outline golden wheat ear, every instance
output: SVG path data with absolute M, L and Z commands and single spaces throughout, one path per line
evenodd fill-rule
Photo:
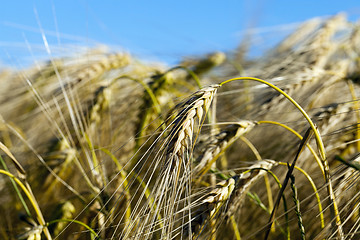
M 182 209 L 180 202 L 185 197 L 190 194 L 191 172 L 190 166 L 192 153 L 194 146 L 194 139 L 201 127 L 204 119 L 204 115 L 208 110 L 219 85 L 211 85 L 201 89 L 196 92 L 177 105 L 172 111 L 172 116 L 166 123 L 166 128 L 158 137 L 155 156 L 149 161 L 159 167 L 158 171 L 159 177 L 156 179 L 149 198 L 154 199 L 145 206 L 141 207 L 139 212 L 136 216 L 142 219 L 135 231 L 135 232 L 126 231 L 122 236 L 129 237 L 135 234 L 145 235 L 151 237 L 156 231 L 156 235 L 165 238 L 171 239 L 175 233 L 173 231 L 178 213 Z M 133 226 L 137 225 L 134 218 Z M 198 118 L 198 122 L 194 121 Z M 152 209 L 149 212 L 148 208 Z
M 183 226 L 183 236 L 187 237 L 191 235 L 194 240 L 200 235 L 205 235 L 205 228 L 209 228 L 210 220 L 214 219 L 217 223 L 210 227 L 217 228 L 224 218 L 228 223 L 232 217 L 237 215 L 247 192 L 253 184 L 269 170 L 278 163 L 272 160 L 261 160 L 248 167 L 248 170 L 244 172 L 217 183 L 215 187 L 209 192 L 195 201 L 195 206 L 192 211 L 192 217 L 190 221 Z M 216 232 L 212 229 L 210 234 L 214 234 Z
M 169 164 L 173 165 L 181 162 L 182 158 L 181 155 L 185 153 L 185 150 L 189 150 L 192 151 L 192 145 L 194 130 L 194 119 L 197 117 L 199 120 L 199 126 L 201 126 L 201 122 L 203 119 L 203 113 L 207 111 L 211 103 L 213 97 L 220 86 L 218 85 L 212 85 L 202 89 L 193 94 L 189 99 L 177 105 L 175 109 L 179 112 L 174 119 L 171 124 L 171 129 L 169 134 L 166 140 L 168 143 L 166 152 L 168 161 L 165 165 Z
M 225 150 L 241 136 L 250 131 L 256 124 L 256 122 L 252 121 L 243 120 L 229 125 L 219 133 L 214 136 L 210 136 L 208 140 L 205 141 L 203 148 L 199 156 L 196 158 L 195 163 L 196 164 L 192 171 L 193 179 L 199 182 L 204 174 L 209 170 L 211 166 Z
M 184 225 L 183 230 L 183 236 L 186 240 L 191 235 L 194 240 L 201 233 L 203 229 L 207 224 L 210 219 L 212 219 L 224 204 L 230 197 L 233 191 L 235 186 L 235 182 L 238 177 L 237 176 L 226 180 L 222 181 L 216 184 L 214 188 L 200 200 L 200 204 L 194 212 L 190 222 Z
M 236 183 L 233 195 L 232 195 L 228 205 L 227 210 L 222 213 L 226 220 L 226 221 L 230 221 L 231 216 L 235 216 L 240 210 L 245 197 L 247 192 L 248 192 L 252 185 L 262 177 L 275 166 L 279 164 L 273 160 L 261 160 L 256 162 L 248 168 L 248 170 L 241 174 L 234 177 Z

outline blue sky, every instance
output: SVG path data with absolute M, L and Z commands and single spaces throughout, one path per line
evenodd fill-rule
M 285 25 L 289 29 L 280 27 L 270 28 L 272 33 L 265 38 L 262 43 L 271 42 L 281 36 L 290 33 L 298 23 L 317 16 L 329 16 L 342 11 L 347 13 L 349 20 L 354 21 L 360 18 L 360 1 L 356 0 L 332 1 L 317 0 L 287 1 L 283 0 L 273 1 L 260 0 L 228 1 L 191 1 L 187 0 L 179 1 L 133 1 L 57 0 L 25 1 L 3 1 L 0 10 L 0 64 L 20 66 L 31 62 L 33 58 L 44 59 L 48 58 L 40 31 L 40 24 L 44 30 L 53 54 L 70 54 L 85 47 L 91 47 L 101 43 L 109 45 L 115 49 L 124 49 L 143 59 L 164 61 L 173 64 L 188 55 L 196 55 L 218 50 L 223 51 L 230 51 L 238 45 L 243 32 L 250 27 L 265 30 L 270 27 Z

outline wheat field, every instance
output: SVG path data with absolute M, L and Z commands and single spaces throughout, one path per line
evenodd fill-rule
M 80 55 L 52 58 L 33 67 L 14 70 L 0 69 L 0 193 L 0 239 L 7 239 L 219 239 L 359 239 L 360 218 L 359 207 L 360 136 L 360 118 L 358 97 L 360 93 L 360 24 L 347 21 L 346 16 L 340 14 L 326 19 L 315 19 L 305 22 L 279 43 L 257 59 L 246 58 L 249 41 L 231 53 L 215 52 L 169 67 L 164 64 L 144 62 L 125 52 L 115 52 L 102 48 L 95 48 Z

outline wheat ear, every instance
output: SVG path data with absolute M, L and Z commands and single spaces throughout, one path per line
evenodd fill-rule
M 277 165 L 277 162 L 272 160 L 262 160 L 256 162 L 251 166 L 243 173 L 237 176 L 236 181 L 234 192 L 229 202 L 228 208 L 223 214 L 223 215 L 227 221 L 230 221 L 230 217 L 234 215 L 240 209 L 246 193 L 255 182 L 266 173 L 267 170 L 271 170 L 273 167 Z
M 154 201 L 149 204 L 151 211 L 148 215 L 144 207 L 139 213 L 146 215 L 138 228 L 135 235 L 147 235 L 150 239 L 152 235 L 157 229 L 153 230 L 156 226 L 161 225 L 161 238 L 171 239 L 173 234 L 173 229 L 176 213 L 179 208 L 178 201 L 184 194 L 189 196 L 190 190 L 190 159 L 193 149 L 193 145 L 195 118 L 199 118 L 199 129 L 202 124 L 204 113 L 208 110 L 219 85 L 213 85 L 201 89 L 193 94 L 187 99 L 177 105 L 173 111 L 175 117 L 167 123 L 166 129 L 170 129 L 168 133 L 162 141 L 162 145 L 160 150 L 155 158 L 164 159 L 160 173 L 160 177 L 156 183 L 151 194 Z M 161 211 L 163 216 L 166 216 L 162 223 L 157 222 L 157 217 Z M 124 233 L 126 238 L 128 233 Z
M 202 151 L 199 157 L 195 161 L 197 164 L 193 170 L 193 176 L 197 176 L 202 175 L 208 171 L 211 166 L 213 162 L 215 162 L 219 155 L 228 147 L 238 138 L 249 131 L 254 127 L 256 123 L 252 121 L 243 120 L 233 124 L 229 125 L 222 131 L 218 134 L 211 138 Z
M 185 239 L 190 235 L 195 238 L 199 235 L 209 220 L 213 218 L 226 201 L 230 198 L 235 186 L 235 178 L 230 178 L 220 182 L 216 185 L 214 189 L 204 196 L 204 198 L 201 202 L 199 208 L 194 212 L 194 216 L 189 224 L 184 226 L 183 232 L 183 236 Z

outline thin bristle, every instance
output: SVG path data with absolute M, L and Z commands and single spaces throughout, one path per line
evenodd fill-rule
M 0 91 L 0 182 L 1 204 L 0 239 L 142 239 L 218 239 L 358 239 L 360 226 L 359 187 L 360 115 L 359 111 L 360 81 L 360 24 L 348 22 L 343 14 L 329 18 L 317 18 L 303 24 L 260 58 L 248 58 L 258 33 L 247 37 L 234 52 L 216 52 L 203 56 L 185 58 L 180 65 L 169 67 L 164 64 L 144 62 L 127 53 L 98 48 L 67 57 L 53 57 L 46 35 L 40 27 L 45 49 L 49 54 L 49 61 L 26 69 L 0 71 L 1 86 Z M 288 165 L 292 169 L 286 167 L 295 157 L 296 164 Z

